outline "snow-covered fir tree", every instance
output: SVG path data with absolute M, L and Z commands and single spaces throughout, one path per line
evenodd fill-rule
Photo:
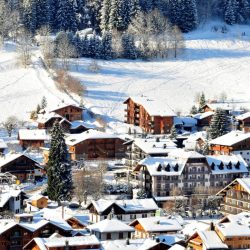
M 225 10 L 224 19 L 226 23 L 232 25 L 236 23 L 237 19 L 238 4 L 237 0 L 225 0 Z
M 177 135 L 177 132 L 175 127 L 174 124 L 171 128 L 170 133 L 170 137 L 169 135 L 170 139 L 176 139 Z
M 47 25 L 49 22 L 49 4 L 48 6 L 49 2 L 46 0 L 36 0 L 36 14 L 37 12 L 36 21 L 36 29 L 38 29 L 42 26 Z
M 57 121 L 53 126 L 51 133 L 51 146 L 49 152 L 49 158 L 47 166 L 47 171 L 48 181 L 47 192 L 50 199 L 59 202 L 67 200 L 70 201 L 72 197 L 72 180 L 71 167 L 67 158 L 67 148 L 64 137 L 64 134 L 60 124 Z
M 198 111 L 201 112 L 202 112 L 202 108 L 205 106 L 206 102 L 206 100 L 204 92 L 202 92 L 199 98 L 199 107 Z
M 110 14 L 111 4 L 111 0 L 103 0 L 102 7 L 100 13 L 100 27 L 102 31 L 106 31 L 109 30 L 109 22 Z
M 214 139 L 221 136 L 225 134 L 229 131 L 229 120 L 226 111 L 222 109 L 216 109 L 215 114 L 214 114 L 210 124 L 209 131 L 209 135 L 211 139 Z
M 110 32 L 104 32 L 103 37 L 102 35 L 101 50 L 101 55 L 103 59 L 108 60 L 112 59 L 113 58 L 112 45 L 112 36 Z
M 122 56 L 123 58 L 132 59 L 136 59 L 137 57 L 137 49 L 135 45 L 134 36 L 133 36 L 130 34 L 126 33 L 122 35 Z
M 34 33 L 36 29 L 37 25 L 37 19 L 36 4 L 35 0 L 24 0 L 23 3 L 23 22 L 25 27 L 29 32 Z
M 192 114 L 193 115 L 198 113 L 198 110 L 196 106 L 194 104 L 191 109 L 190 114 Z

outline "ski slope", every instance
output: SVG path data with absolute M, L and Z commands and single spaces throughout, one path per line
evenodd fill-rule
M 35 109 L 38 103 L 40 103 L 43 96 L 47 97 L 48 105 L 51 106 L 57 105 L 62 99 L 66 102 L 72 102 L 67 95 L 58 91 L 48 73 L 43 69 L 41 61 L 39 57 L 39 51 L 36 49 L 33 50 L 32 63 L 29 67 L 25 68 L 18 66 L 17 59 L 16 46 L 11 43 L 6 43 L 4 48 L 0 49 L 0 122 L 4 121 L 8 117 L 12 115 L 16 116 L 21 120 L 29 121 L 30 112 Z
M 143 94 L 152 98 L 163 99 L 171 107 L 176 111 L 183 113 L 188 112 L 193 104 L 196 94 L 204 90 L 207 99 L 217 99 L 224 90 L 229 100 L 241 100 L 242 104 L 250 107 L 250 26 L 239 26 L 229 27 L 229 31 L 226 35 L 220 32 L 212 32 L 212 25 L 223 26 L 219 23 L 211 23 L 205 27 L 201 27 L 196 31 L 185 35 L 186 44 L 186 48 L 183 54 L 176 59 L 145 61 L 138 60 L 134 61 L 128 60 L 119 60 L 107 61 L 97 60 L 101 68 L 99 73 L 92 73 L 88 71 L 88 66 L 91 61 L 90 59 L 82 59 L 76 64 L 79 64 L 78 69 L 72 65 L 71 73 L 78 77 L 87 87 L 88 93 L 87 100 L 95 111 L 122 121 L 124 120 L 124 105 L 121 103 L 129 96 L 135 96 Z M 242 36 L 243 31 L 246 35 Z

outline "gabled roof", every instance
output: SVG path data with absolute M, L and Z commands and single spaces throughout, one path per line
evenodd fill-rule
M 18 133 L 18 136 L 19 140 L 49 140 L 49 135 L 47 135 L 47 133 L 45 129 L 20 129 Z
M 38 167 L 40 166 L 39 162 L 38 162 L 27 155 L 22 153 L 14 153 L 16 154 L 9 153 L 2 157 L 0 157 L 0 168 L 9 163 L 23 156 L 26 157 L 34 162 Z
M 68 107 L 73 106 L 71 107 L 77 108 L 83 110 L 84 110 L 84 108 L 79 106 L 78 105 L 73 103 L 71 104 L 70 104 L 61 103 L 56 106 L 58 107 L 56 107 L 52 110 L 49 112 L 56 112 L 58 110 Z
M 235 118 L 238 120 L 244 120 L 248 118 L 250 118 L 250 112 L 246 112 L 246 113 L 240 115 Z
M 147 198 L 149 199 L 137 199 L 117 200 L 108 200 L 100 199 L 96 201 L 93 201 L 91 202 L 92 204 L 95 208 L 98 213 L 102 213 L 103 212 L 108 208 L 115 204 L 120 207 L 120 208 L 126 212 L 146 211 L 157 210 L 158 208 L 157 204 L 155 202 L 152 198 Z M 87 207 L 89 208 L 91 204 Z
M 229 190 L 231 186 L 237 183 L 239 183 L 250 195 L 250 177 L 246 177 L 242 178 L 238 178 L 234 180 L 221 190 L 215 195 L 219 195 L 224 192 L 228 190 L 228 188 Z
M 177 148 L 177 145 L 171 140 L 167 138 L 159 138 L 153 137 L 155 138 L 135 138 L 134 140 L 134 144 L 147 154 L 163 154 L 167 155 L 170 151 Z
M 176 114 L 168 105 L 165 101 L 159 100 L 157 98 L 157 100 L 144 96 L 138 96 L 136 97 L 130 97 L 123 103 L 125 103 L 130 99 L 135 103 L 136 103 L 144 107 L 147 112 L 148 112 L 150 116 L 159 116 L 164 117 L 168 116 L 172 117 L 176 116 Z
M 200 113 L 193 115 L 193 119 L 194 118 L 198 120 L 201 120 L 211 116 L 215 114 L 214 113 L 213 111 L 206 111 L 208 112 Z
M 140 224 L 146 232 L 168 232 L 179 231 L 183 228 L 182 227 L 176 219 L 168 219 L 165 217 L 150 217 L 146 218 L 139 218 L 135 220 L 128 225 L 133 226 Z
M 99 232 L 103 233 L 108 232 L 133 232 L 135 231 L 133 227 L 129 226 L 128 225 L 124 223 L 119 220 L 115 219 L 106 219 L 97 223 L 87 226 L 88 229 Z
M 219 221 L 216 225 L 216 226 L 222 234 L 226 237 L 242 237 L 246 236 L 249 237 L 250 235 L 250 226 L 249 228 L 250 220 L 250 213 L 246 212 L 244 212 L 234 215 L 228 215 Z
M 114 138 L 118 138 L 120 137 L 114 134 L 111 134 L 100 131 L 95 130 L 91 129 L 90 130 L 83 132 L 79 134 L 72 134 L 67 137 L 66 138 L 66 144 L 72 146 L 89 139 L 107 139 Z
M 60 115 L 54 112 L 48 112 L 50 113 L 40 114 L 38 115 L 38 119 L 36 120 L 38 123 L 42 123 L 43 124 L 47 122 L 53 118 L 56 119 L 60 120 L 64 118 Z
M 0 196 L 0 208 L 3 207 L 4 207 L 4 206 L 12 197 L 16 197 L 20 195 L 23 192 L 20 190 L 16 190 L 14 189 L 6 190 L 5 189 L 1 191 Z
M 250 139 L 250 133 L 245 133 L 242 131 L 238 131 L 232 131 L 226 134 L 215 139 L 210 141 L 210 145 L 219 145 L 228 146 L 232 146 L 240 142 L 245 140 Z
M 97 126 L 92 123 L 86 122 L 87 121 L 78 120 L 76 121 L 72 121 L 71 124 L 71 129 L 75 129 L 81 127 L 83 127 L 89 129 L 95 129 Z

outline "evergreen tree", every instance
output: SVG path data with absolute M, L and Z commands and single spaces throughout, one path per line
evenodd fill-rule
M 36 4 L 35 0 L 24 0 L 23 3 L 23 22 L 25 27 L 29 32 L 34 33 L 36 29 L 37 23 L 37 19 Z
M 223 135 L 227 133 L 229 129 L 229 120 L 227 116 L 226 111 L 222 109 L 216 109 L 215 114 L 214 114 L 212 119 L 211 122 L 209 129 L 209 134 L 211 139 L 214 139 Z
M 58 1 L 56 0 L 47 0 L 48 8 L 48 24 L 50 27 L 52 31 L 58 30 L 57 29 L 57 19 L 55 18 L 57 13 L 57 9 Z
M 102 37 L 101 49 L 102 53 L 101 54 L 103 59 L 108 60 L 112 59 L 113 58 L 112 47 L 112 37 L 110 32 L 104 32 L 103 36 Z
M 191 109 L 190 114 L 194 115 L 198 113 L 198 110 L 196 106 L 194 104 Z
M 202 144 L 201 153 L 204 155 L 208 155 L 209 153 L 209 145 L 208 141 L 205 141 L 203 145 Z
M 109 30 L 109 24 L 110 12 L 111 4 L 111 0 L 103 0 L 101 11 L 100 23 L 100 27 L 102 31 L 106 31 Z
M 38 29 L 42 26 L 47 25 L 49 22 L 49 10 L 48 1 L 46 0 L 36 0 L 36 19 L 37 17 L 36 24 L 36 28 Z
M 237 0 L 226 0 L 225 9 L 224 19 L 226 23 L 232 25 L 236 23 L 237 19 L 237 10 L 238 8 L 237 3 L 238 5 Z
M 122 56 L 123 58 L 132 59 L 136 59 L 137 57 L 137 50 L 135 45 L 134 36 L 130 34 L 123 34 L 122 39 L 122 51 L 123 49 Z
M 171 128 L 170 133 L 170 137 L 169 135 L 170 139 L 176 139 L 177 135 L 177 132 L 175 127 L 174 124 Z
M 47 100 L 45 96 L 43 96 L 41 103 L 41 109 L 45 109 L 47 106 Z
M 49 152 L 49 158 L 47 167 L 48 183 L 47 192 L 50 199 L 59 202 L 66 200 L 71 200 L 72 194 L 72 182 L 71 167 L 68 161 L 67 156 L 67 147 L 65 143 L 64 134 L 60 125 L 57 121 L 53 126 L 51 133 L 51 146 Z
M 202 108 L 205 106 L 206 102 L 205 96 L 204 92 L 202 92 L 200 97 L 199 100 L 199 110 L 197 111 L 202 112 Z

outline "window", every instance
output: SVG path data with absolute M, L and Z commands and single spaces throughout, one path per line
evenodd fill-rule
M 145 213 L 146 214 L 142 214 L 142 218 L 147 218 L 147 214 Z
M 111 240 L 111 233 L 107 233 L 106 238 L 107 240 Z
M 123 232 L 119 232 L 119 239 L 123 239 Z

